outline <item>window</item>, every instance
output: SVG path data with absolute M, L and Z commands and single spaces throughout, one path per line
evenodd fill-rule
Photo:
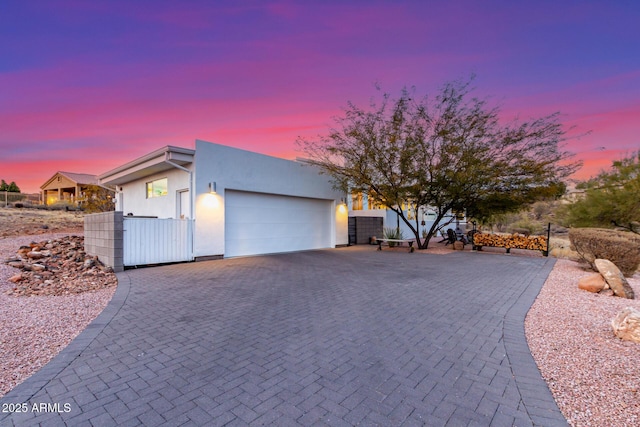
M 146 183 L 146 188 L 147 198 L 150 198 L 164 196 L 168 194 L 168 182 L 167 178 L 163 178 Z
M 363 197 L 361 192 L 355 192 L 351 194 L 352 204 L 352 210 L 362 210 L 363 208 Z

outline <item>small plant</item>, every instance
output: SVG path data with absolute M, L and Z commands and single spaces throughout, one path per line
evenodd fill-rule
M 569 232 L 569 238 L 571 242 L 572 249 L 576 251 L 582 259 L 586 262 L 595 270 L 594 259 L 606 259 L 614 263 L 621 271 L 625 276 L 629 277 L 633 275 L 640 266 L 640 239 L 636 235 L 631 233 L 605 229 L 591 228 L 572 228 Z
M 385 227 L 383 231 L 383 235 L 385 239 L 394 239 L 399 240 L 404 238 L 403 235 L 402 230 L 399 228 Z M 393 247 L 397 244 L 394 242 L 388 242 L 389 246 L 389 247 Z

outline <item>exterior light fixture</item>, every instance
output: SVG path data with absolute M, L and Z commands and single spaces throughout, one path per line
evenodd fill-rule
M 216 183 L 214 180 L 213 182 L 209 182 L 208 187 L 209 185 L 209 193 L 212 194 L 217 194 L 217 188 Z

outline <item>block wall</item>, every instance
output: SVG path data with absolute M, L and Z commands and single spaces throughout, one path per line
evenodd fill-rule
M 124 270 L 123 261 L 123 212 L 119 211 L 91 214 L 84 217 L 84 238 L 85 250 L 87 254 L 97 256 L 102 263 L 113 268 L 116 272 Z

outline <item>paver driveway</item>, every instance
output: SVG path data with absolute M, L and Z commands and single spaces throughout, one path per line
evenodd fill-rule
M 224 425 L 362 425 L 493 426 L 566 425 L 528 350 L 524 335 L 523 318 L 553 266 L 553 259 L 461 252 L 440 255 L 383 251 L 367 246 L 175 265 L 127 271 L 118 275 L 120 283 L 113 301 L 98 319 L 52 362 L 1 400 L 3 409 L 27 408 L 27 413 L 0 414 L 1 425 Z

